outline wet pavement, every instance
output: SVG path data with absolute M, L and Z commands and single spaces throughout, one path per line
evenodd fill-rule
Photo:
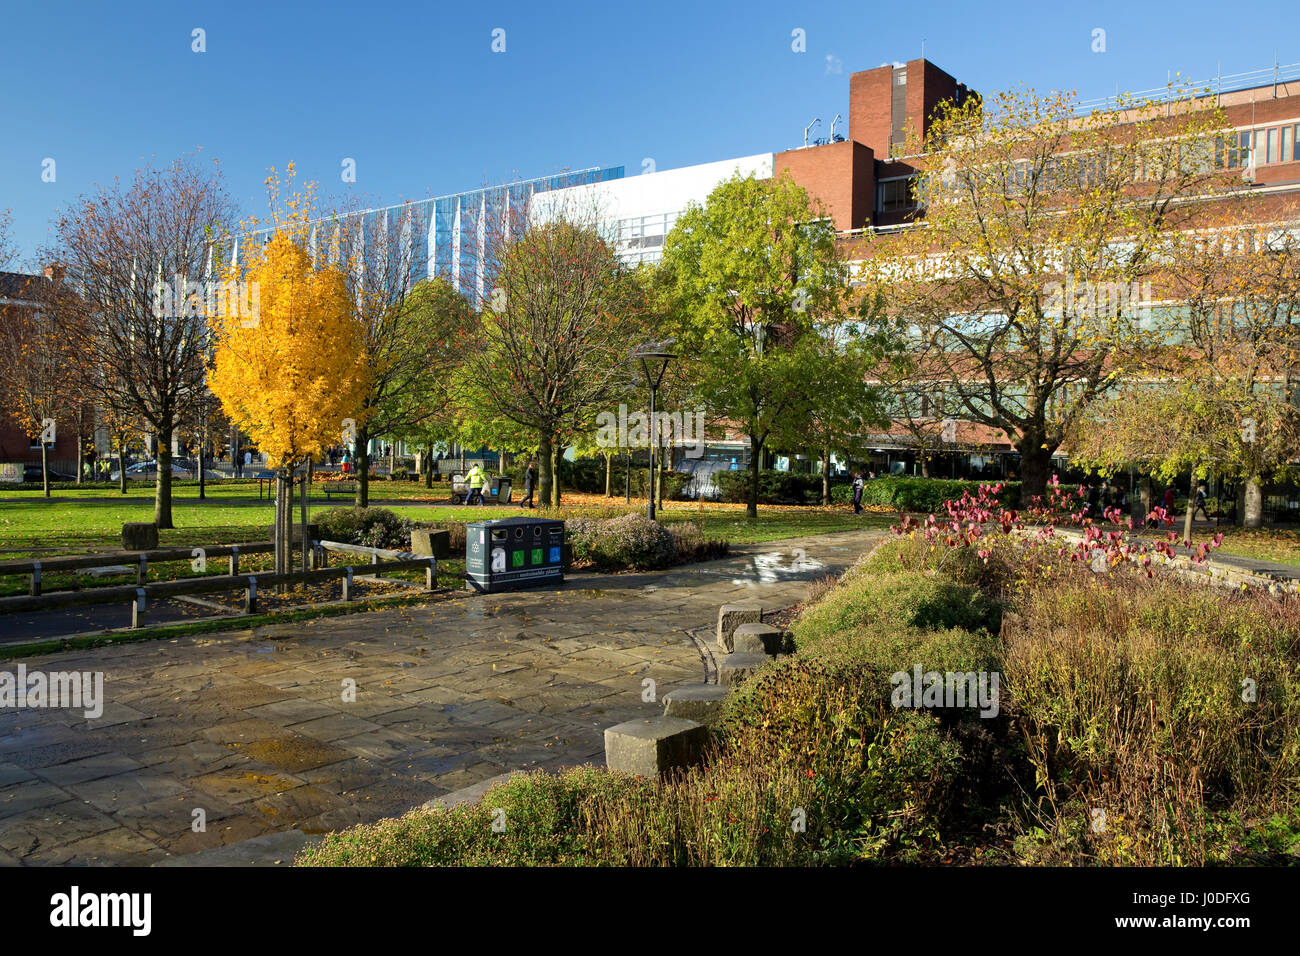
M 438 796 L 514 769 L 549 768 L 603 761 L 603 730 L 615 723 L 660 711 L 660 705 L 642 699 L 648 677 L 659 698 L 675 685 L 703 680 L 704 658 L 690 632 L 712 627 L 720 604 L 754 600 L 770 610 L 802 601 L 809 581 L 847 566 L 884 533 L 866 529 L 745 546 L 727 559 L 652 573 L 571 576 L 562 587 L 492 595 L 457 594 L 428 604 L 178 639 L 152 641 L 25 659 L 26 672 L 102 672 L 105 709 L 95 720 L 74 709 L 0 708 L 0 864 L 149 864 L 291 830 L 318 833 L 401 813 Z M 0 669 L 13 675 L 19 664 L 8 661 Z

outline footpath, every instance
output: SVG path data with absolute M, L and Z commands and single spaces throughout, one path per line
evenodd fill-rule
M 603 729 L 626 720 L 659 713 L 663 705 L 642 699 L 649 678 L 659 699 L 676 685 L 701 681 L 708 667 L 708 647 L 692 633 L 710 630 L 723 603 L 756 602 L 771 612 L 803 601 L 809 582 L 847 567 L 886 533 L 866 529 L 736 547 L 729 558 L 657 572 L 616 575 L 574 574 L 560 588 L 487 595 L 460 594 L 420 605 L 177 639 L 139 642 L 23 660 L 27 673 L 76 672 L 103 674 L 103 712 L 92 720 L 79 711 L 33 708 L 0 710 L 0 865 L 86 864 L 288 863 L 303 841 L 320 833 L 393 815 L 508 772 L 603 761 Z

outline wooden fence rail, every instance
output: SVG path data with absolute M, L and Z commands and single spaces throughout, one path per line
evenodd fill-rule
M 239 559 L 241 555 L 274 553 L 274 543 L 253 542 L 244 544 L 185 548 L 172 548 L 137 551 L 106 552 L 97 554 L 57 557 L 41 560 L 0 562 L 0 575 L 30 575 L 29 595 L 33 597 L 42 595 L 42 574 L 48 572 L 117 565 L 134 566 L 137 586 L 145 586 L 147 578 L 149 562 L 160 562 L 204 559 L 229 558 L 229 575 L 239 575 Z M 112 589 L 92 589 L 103 591 Z
M 393 571 L 424 570 L 426 574 L 426 590 L 432 591 L 436 584 L 436 558 L 421 557 L 407 560 L 389 561 L 353 567 L 322 568 L 306 572 L 220 575 L 141 584 L 55 592 L 39 595 L 0 597 L 0 614 L 47 610 L 130 601 L 132 609 L 132 627 L 138 627 L 149 601 L 196 594 L 236 590 L 244 590 L 243 614 L 253 614 L 257 611 L 258 589 L 281 584 L 296 585 L 339 578 L 343 579 L 343 601 L 353 600 L 354 578 L 358 572 L 367 575 Z

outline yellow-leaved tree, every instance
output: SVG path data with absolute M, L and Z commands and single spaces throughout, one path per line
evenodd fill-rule
M 279 185 L 274 175 L 267 182 L 272 195 L 272 232 L 244 263 L 232 262 L 226 273 L 227 304 L 237 299 L 241 307 L 218 308 L 216 345 L 209 385 L 230 419 L 247 434 L 267 456 L 267 464 L 277 472 L 276 523 L 276 573 L 290 571 L 291 488 L 294 469 L 316 460 L 363 416 L 362 403 L 371 383 L 361 328 L 349 301 L 345 278 L 339 267 L 312 259 L 307 240 L 310 198 L 295 194 L 280 211 L 275 200 Z

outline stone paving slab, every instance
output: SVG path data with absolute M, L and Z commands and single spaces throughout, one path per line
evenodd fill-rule
M 866 530 L 747 546 L 728 559 L 662 572 L 615 575 L 575 574 L 559 589 L 458 596 L 435 603 L 163 641 L 150 641 L 25 660 L 28 670 L 104 672 L 104 717 L 88 721 L 81 712 L 30 709 L 0 712 L 0 865 L 195 863 L 209 865 L 245 865 L 290 860 L 296 847 L 319 833 L 395 814 L 509 772 L 603 761 L 604 729 L 625 721 L 659 714 L 662 705 L 641 701 L 642 679 L 653 678 L 662 697 L 671 687 L 704 680 L 705 665 L 689 631 L 711 628 L 720 604 L 745 600 L 773 610 L 803 600 L 808 582 L 848 565 L 883 534 Z

